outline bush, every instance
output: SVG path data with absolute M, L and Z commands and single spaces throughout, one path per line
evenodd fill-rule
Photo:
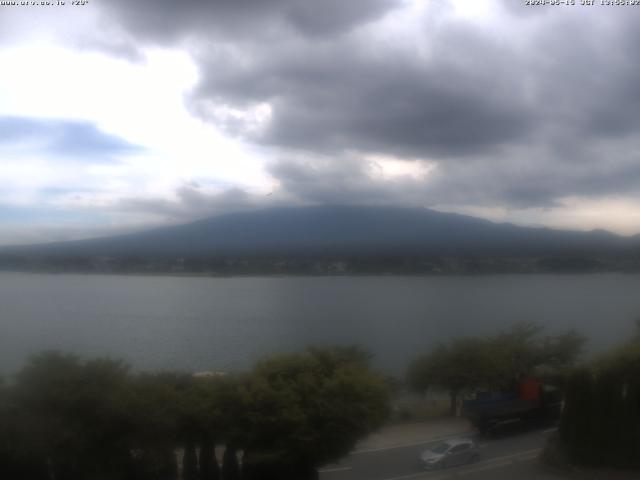
M 586 369 L 574 372 L 568 380 L 564 408 L 561 420 L 559 440 L 571 461 L 579 465 L 625 467 L 640 467 L 640 381 L 637 374 L 629 377 L 629 371 L 618 368 L 612 363 L 600 369 L 595 374 Z

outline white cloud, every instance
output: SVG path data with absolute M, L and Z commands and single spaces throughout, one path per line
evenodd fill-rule
M 101 53 L 80 53 L 53 46 L 30 46 L 25 48 L 13 47 L 0 51 L 0 114 L 21 117 L 82 120 L 93 123 L 103 131 L 145 148 L 147 153 L 121 157 L 122 163 L 108 167 L 78 170 L 74 179 L 52 175 L 51 169 L 64 169 L 64 165 L 48 165 L 47 159 L 32 160 L 21 158 L 0 158 L 4 177 L 12 183 L 36 189 L 45 185 L 71 187 L 87 184 L 88 177 L 97 177 L 96 172 L 102 174 L 104 186 L 119 186 L 123 195 L 149 190 L 159 193 L 194 178 L 234 184 L 251 188 L 267 188 L 268 179 L 262 171 L 262 159 L 238 141 L 225 137 L 211 125 L 193 117 L 186 109 L 183 97 L 198 79 L 197 69 L 187 53 L 177 50 L 148 50 L 145 62 L 135 63 L 110 57 Z M 39 179 L 26 182 L 19 179 L 25 169 L 40 172 Z M 27 167 L 15 166 L 16 161 Z
M 587 231 L 597 228 L 608 230 L 623 235 L 634 235 L 640 231 L 640 199 L 611 196 L 592 198 L 572 196 L 560 199 L 555 206 L 544 208 L 513 208 L 497 205 L 462 206 L 458 205 L 435 205 L 437 210 L 464 214 L 483 218 L 498 222 L 508 222 L 526 226 L 540 227 L 544 226 L 554 228 Z
M 427 176 L 436 168 L 437 164 L 434 162 L 429 162 L 417 159 L 412 161 L 407 160 L 385 155 L 370 155 L 365 157 L 370 163 L 372 168 L 371 175 L 373 179 L 384 180 L 390 180 L 398 178 L 406 178 L 417 181 L 424 181 Z
M 143 148 L 139 151 L 118 153 L 110 161 L 97 164 L 78 158 L 68 158 L 48 152 L 36 137 L 0 145 L 0 206 L 74 213 L 79 217 L 76 223 L 24 217 L 24 224 L 3 221 L 4 229 L 0 243 L 84 236 L 132 228 L 137 221 L 141 225 L 159 224 L 163 219 L 112 210 L 123 198 L 140 197 L 171 198 L 176 189 L 187 182 L 196 181 L 209 186 L 211 190 L 221 192 L 233 186 L 252 192 L 266 192 L 273 189 L 273 180 L 262 170 L 266 155 L 224 134 L 213 125 L 193 116 L 186 107 L 184 97 L 198 80 L 198 69 L 185 51 L 155 49 L 145 50 L 145 61 L 133 62 L 123 58 L 114 58 L 102 52 L 76 51 L 37 42 L 24 46 L 10 46 L 0 50 L 0 116 L 19 118 L 79 121 L 94 125 L 103 133 Z M 86 221 L 91 209 L 99 214 L 99 226 Z

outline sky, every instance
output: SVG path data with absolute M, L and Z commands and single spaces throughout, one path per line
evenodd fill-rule
M 97 0 L 54 2 L 0 2 L 0 245 L 54 241 L 101 236 L 190 221 L 218 214 L 272 206 L 332 204 L 420 206 L 519 224 L 586 230 L 601 228 L 627 235 L 640 233 L 640 29 L 640 6 L 599 5 L 528 5 L 518 0 Z

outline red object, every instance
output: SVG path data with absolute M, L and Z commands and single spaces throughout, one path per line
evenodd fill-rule
M 519 383 L 519 398 L 525 400 L 539 400 L 542 386 L 540 382 L 533 378 L 529 377 L 523 377 Z

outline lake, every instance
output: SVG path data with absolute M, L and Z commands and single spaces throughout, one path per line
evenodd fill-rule
M 326 277 L 250 277 L 216 278 L 0 273 L 0 374 L 14 373 L 30 354 L 51 348 L 90 356 L 108 356 L 123 359 L 139 370 L 173 369 L 194 371 L 211 370 L 230 371 L 244 369 L 266 354 L 298 350 L 309 344 L 358 344 L 373 352 L 375 365 L 392 374 L 401 374 L 410 360 L 442 341 L 460 335 L 493 334 L 517 321 L 534 321 L 546 326 L 550 333 L 573 327 L 589 337 L 589 350 L 599 351 L 625 339 L 634 330 L 633 319 L 640 317 L 640 275 L 607 274 L 587 275 L 553 275 Z

